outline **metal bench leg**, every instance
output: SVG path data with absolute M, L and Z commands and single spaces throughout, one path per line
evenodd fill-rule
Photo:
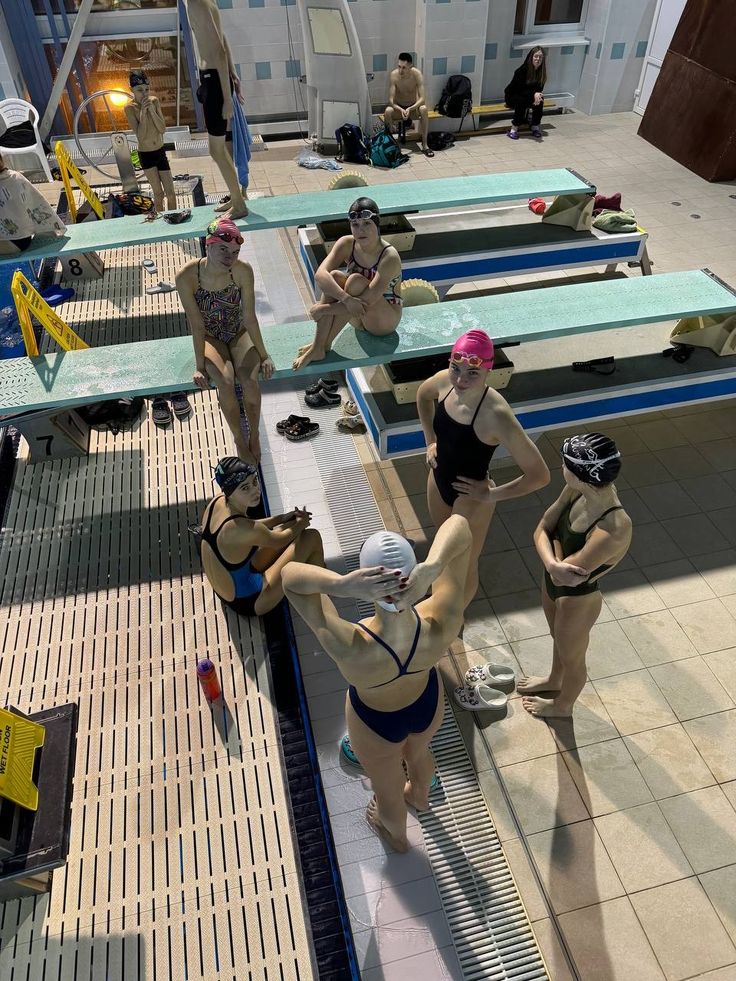
M 611 274 L 615 273 L 617 269 L 618 263 L 613 263 L 606 265 L 605 270 L 605 274 Z
M 651 262 L 648 255 L 648 251 L 646 245 L 645 245 L 643 250 L 640 264 L 642 275 L 652 275 Z

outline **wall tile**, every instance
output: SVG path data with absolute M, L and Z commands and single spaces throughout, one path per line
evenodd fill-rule
M 472 74 L 475 70 L 475 62 L 476 60 L 474 55 L 462 55 L 460 70 L 461 74 Z
M 490 43 L 486 43 L 485 48 L 485 52 L 484 56 L 485 60 L 494 60 L 497 58 L 498 50 L 498 45 L 495 41 Z
M 574 54 L 575 50 L 575 45 L 564 45 L 560 47 L 560 54 L 566 56 Z
M 0 100 L 4 100 L 6 98 L 5 94 L 5 90 L 1 82 L 0 84 Z
M 452 1 L 450 0 L 435 0 L 436 3 L 449 3 Z
M 300 59 L 289 59 L 285 62 L 286 78 L 298 78 L 301 74 Z
M 647 49 L 648 44 L 648 40 L 641 40 L 637 42 L 635 58 L 641 58 L 645 57 Z
M 265 0 L 248 0 L 248 4 L 249 8 L 263 8 L 265 5 Z
M 626 45 L 624 42 L 616 42 L 612 44 L 610 58 L 612 60 L 620 60 L 624 58 L 625 51 Z
M 525 57 L 526 52 L 522 50 L 514 48 L 513 46 L 510 46 L 509 51 L 509 58 L 515 60 L 519 60 Z
M 600 59 L 602 48 L 602 43 L 598 42 L 596 47 L 596 51 L 595 55 L 596 59 Z
M 373 54 L 373 66 L 372 70 L 375 72 L 383 71 L 387 71 L 388 58 L 386 53 Z
M 439 58 L 433 58 L 432 67 L 432 75 L 443 75 L 447 74 L 447 57 L 441 57 Z
M 272 76 L 271 71 L 271 62 L 255 62 L 256 80 L 270 80 Z
M 282 6 L 295 5 L 296 1 L 297 0 L 280 0 L 280 5 Z
M 217 2 L 219 9 L 233 9 L 233 0 L 217 0 Z

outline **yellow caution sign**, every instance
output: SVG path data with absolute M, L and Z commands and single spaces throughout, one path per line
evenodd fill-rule
M 28 357 L 38 356 L 39 352 L 33 328 L 32 317 L 36 318 L 49 335 L 66 351 L 90 348 L 46 302 L 19 269 L 15 271 L 10 289 L 15 303 Z
M 87 182 L 70 156 L 61 140 L 56 142 L 54 150 L 64 185 L 70 214 L 73 221 L 76 221 L 77 210 L 70 178 L 74 179 L 85 198 L 99 219 L 104 217 L 103 207 L 97 195 Z
M 36 750 L 44 745 L 45 731 L 43 726 L 33 722 L 23 716 L 0 709 L 0 796 L 5 798 L 29 810 L 38 810 L 38 790 L 32 779 Z

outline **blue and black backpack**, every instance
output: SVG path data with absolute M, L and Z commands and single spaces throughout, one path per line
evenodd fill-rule
M 335 131 L 335 137 L 338 145 L 337 160 L 353 163 L 370 165 L 371 161 L 370 143 L 364 136 L 360 127 L 356 125 L 346 123 Z
M 373 166 L 387 168 L 395 168 L 409 160 L 409 155 L 402 153 L 399 144 L 387 128 L 373 137 L 370 144 L 370 159 Z

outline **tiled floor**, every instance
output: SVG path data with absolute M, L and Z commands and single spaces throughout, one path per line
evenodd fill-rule
M 562 943 L 584 981 L 709 978 L 713 981 L 736 980 L 736 405 L 726 403 L 614 420 L 602 427 L 616 439 L 624 455 L 620 494 L 635 523 L 631 554 L 603 583 L 604 609 L 590 642 L 589 678 L 571 722 L 544 723 L 530 718 L 513 697 L 504 720 L 490 722 L 464 715 L 458 721 L 554 981 L 572 978 Z M 736 284 L 736 186 L 707 184 L 635 136 L 639 117 L 627 114 L 589 118 L 576 114 L 551 118 L 543 143 L 492 136 L 473 139 L 429 160 L 416 154 L 399 174 L 370 170 L 371 183 L 568 165 L 595 182 L 604 193 L 620 190 L 649 234 L 655 272 L 707 266 L 727 281 Z M 363 916 L 367 932 L 355 931 L 367 979 L 457 977 L 458 967 L 428 878 L 423 850 L 392 865 L 403 877 L 401 910 L 386 899 L 384 878 L 370 867 L 385 868 L 383 852 L 361 819 L 365 790 L 356 796 L 343 771 L 328 761 L 334 784 L 328 787 L 338 854 L 360 867 L 360 884 L 345 874 L 354 921 Z M 463 636 L 442 668 L 453 681 L 468 662 L 505 659 L 521 671 L 537 673 L 548 663 L 551 648 L 539 601 L 539 568 L 529 532 L 559 488 L 558 434 L 546 434 L 539 444 L 553 471 L 553 483 L 542 492 L 498 508 L 481 563 L 481 584 Z M 426 472 L 420 459 L 379 464 L 365 438 L 355 442 L 386 526 L 403 531 L 424 548 L 431 533 L 424 498 Z M 327 187 L 332 174 L 295 167 L 296 144 L 273 144 L 251 162 L 252 189 L 278 194 Z M 323 696 L 313 724 L 320 752 L 334 753 L 341 725 L 334 671 L 316 654 L 302 660 L 311 696 Z M 175 161 L 174 169 L 202 172 L 211 190 L 222 186 L 209 159 Z M 372 926 L 391 923 L 380 944 Z M 419 845 L 421 829 L 412 823 L 410 836 Z

